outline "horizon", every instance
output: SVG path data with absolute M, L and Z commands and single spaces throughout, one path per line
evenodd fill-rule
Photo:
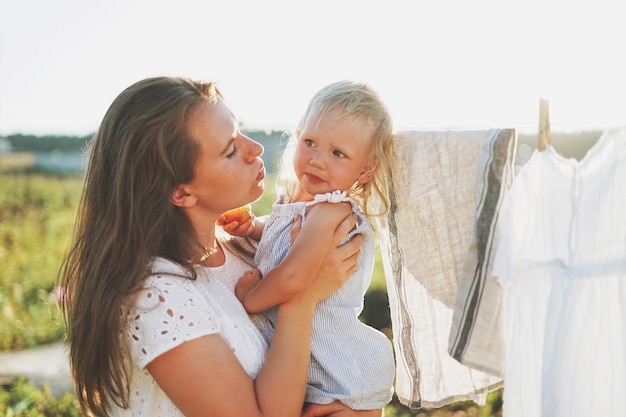
M 83 138 L 91 136 L 97 132 L 95 130 L 91 132 L 83 134 L 49 133 L 15 132 L 4 134 L 0 133 L 0 139 L 17 136 L 44 138 L 44 137 L 57 138 Z M 611 126 L 604 128 L 596 128 L 594 127 L 578 129 L 558 129 L 550 128 L 551 135 L 572 135 L 590 133 L 602 133 L 610 129 L 626 126 L 626 122 L 623 126 Z M 241 132 L 263 132 L 268 136 L 274 132 L 290 132 L 290 129 L 266 128 L 257 128 L 245 126 L 241 126 Z M 406 130 L 430 131 L 447 130 L 483 130 L 483 128 L 409 128 L 405 129 L 395 129 L 394 133 Z M 538 129 L 529 128 L 527 129 L 515 129 L 517 134 L 523 136 L 533 136 L 538 134 Z

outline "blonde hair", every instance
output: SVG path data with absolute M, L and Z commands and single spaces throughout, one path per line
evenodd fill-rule
M 388 194 L 393 158 L 392 139 L 393 127 L 390 113 L 380 97 L 369 85 L 360 82 L 346 81 L 340 81 L 328 85 L 319 90 L 312 98 L 294 132 L 289 135 L 280 163 L 276 186 L 277 193 L 286 202 L 293 200 L 298 194 L 300 190 L 300 185 L 294 171 L 293 164 L 296 145 L 300 134 L 307 121 L 316 118 L 321 119 L 331 112 L 338 111 L 341 119 L 350 117 L 364 118 L 373 129 L 374 133 L 369 160 L 378 162 L 378 169 L 371 180 L 364 184 L 355 183 L 350 190 L 346 190 L 349 196 L 358 202 L 361 209 L 368 218 L 384 215 L 389 209 L 390 204 Z

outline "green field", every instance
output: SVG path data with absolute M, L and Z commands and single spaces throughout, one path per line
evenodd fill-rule
M 63 333 L 63 325 L 60 313 L 56 306 L 55 283 L 60 262 L 68 243 L 81 184 L 80 177 L 50 177 L 13 172 L 1 172 L 0 177 L 1 188 L 0 195 L 0 323 L 0 350 L 19 350 L 42 344 L 60 341 Z

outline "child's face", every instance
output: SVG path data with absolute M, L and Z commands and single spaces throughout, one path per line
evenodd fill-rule
M 322 118 L 314 117 L 307 121 L 299 135 L 295 154 L 294 169 L 301 186 L 301 192 L 295 201 L 307 201 L 312 200 L 315 194 L 321 194 L 337 190 L 347 190 L 357 182 L 364 183 L 371 179 L 377 166 L 370 161 L 370 153 L 374 132 L 365 119 L 352 117 L 340 119 L 338 111 L 332 111 Z

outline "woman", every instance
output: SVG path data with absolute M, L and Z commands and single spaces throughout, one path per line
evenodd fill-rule
M 216 219 L 227 210 L 250 203 L 262 195 L 265 172 L 261 158 L 263 147 L 240 133 L 237 120 L 213 84 L 179 78 L 159 77 L 139 81 L 122 92 L 112 103 L 92 141 L 89 160 L 72 247 L 63 264 L 60 278 L 68 293 L 62 301 L 76 391 L 84 412 L 98 416 L 117 415 L 170 416 L 299 416 L 302 410 L 310 351 L 311 328 L 316 304 L 338 288 L 354 271 L 361 238 L 337 248 L 340 239 L 356 224 L 347 205 L 324 204 L 311 211 L 304 226 L 294 239 L 293 251 L 276 273 L 314 281 L 314 285 L 279 306 L 275 333 L 269 344 L 256 329 L 233 293 L 238 278 L 251 271 L 250 260 L 255 247 L 241 238 L 228 238 L 216 228 Z M 337 404 L 306 410 L 305 416 L 338 415 L 364 415 Z M 325 247 L 325 258 L 311 259 L 305 254 L 313 247 Z M 325 230 L 307 239 L 307 229 Z

